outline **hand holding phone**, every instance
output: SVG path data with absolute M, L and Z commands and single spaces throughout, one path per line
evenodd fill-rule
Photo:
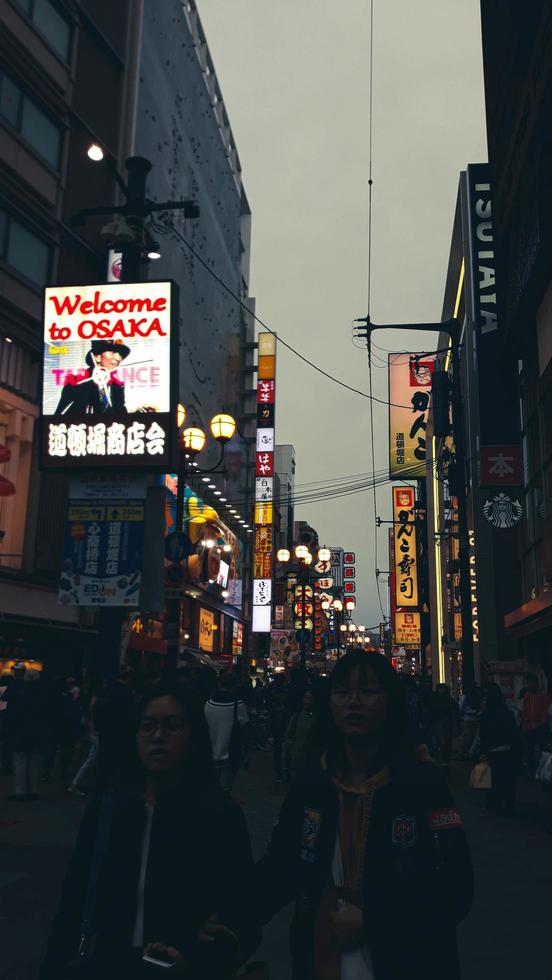
M 182 955 L 178 949 L 161 943 L 149 943 L 145 948 L 143 952 L 143 961 L 163 968 L 170 968 L 175 966 L 183 961 Z

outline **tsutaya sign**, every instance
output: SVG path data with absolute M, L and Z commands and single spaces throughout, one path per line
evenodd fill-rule
M 275 431 L 274 427 L 275 407 L 276 347 L 276 335 L 263 331 L 258 338 L 257 430 L 256 451 L 256 482 L 254 518 L 255 522 L 253 568 L 253 600 L 252 631 L 269 633 L 271 629 L 272 606 L 273 550 L 273 496 Z
M 392 490 L 393 500 L 394 565 L 395 576 L 396 604 L 399 609 L 412 609 L 418 607 L 417 561 L 415 514 L 415 492 L 413 486 L 394 486 Z
M 173 408 L 177 400 L 174 382 L 177 303 L 175 285 L 168 281 L 129 284 L 113 283 L 89 286 L 65 286 L 45 289 L 41 448 L 41 464 L 44 469 L 94 468 L 100 466 L 132 467 L 153 471 L 170 471 L 176 440 Z
M 430 402 L 431 378 L 436 363 L 433 356 L 398 353 L 389 355 L 389 389 L 390 479 L 407 479 L 425 474 L 427 416 Z

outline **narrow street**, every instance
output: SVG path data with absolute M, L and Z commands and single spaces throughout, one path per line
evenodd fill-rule
M 456 763 L 453 774 L 453 783 L 472 848 L 476 873 L 476 899 L 472 913 L 459 930 L 464 980 L 489 980 L 489 976 L 507 980 L 518 980 L 522 975 L 531 980 L 550 980 L 550 949 L 541 941 L 549 920 L 549 900 L 552 871 L 551 849 L 552 799 L 538 787 L 524 782 L 521 792 L 521 817 L 503 820 L 487 813 L 477 795 L 466 788 L 469 767 Z M 0 917 L 2 938 L 0 960 L 2 980 L 35 980 L 71 847 L 85 803 L 65 795 L 59 782 L 48 785 L 40 802 L 24 805 L 5 802 L 5 796 L 9 791 L 8 780 L 3 778 L 0 785 Z M 239 776 L 235 794 L 246 812 L 256 858 L 262 854 L 285 791 L 272 780 L 271 753 L 254 754 L 250 770 Z M 266 928 L 263 943 L 254 958 L 268 960 L 271 980 L 288 980 L 290 973 L 286 939 L 291 910 L 285 910 Z M 397 936 L 401 931 L 401 917 L 409 914 L 407 909 L 397 911 Z

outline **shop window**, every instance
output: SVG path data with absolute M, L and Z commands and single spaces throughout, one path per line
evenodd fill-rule
M 50 259 L 50 250 L 47 244 L 27 228 L 7 215 L 3 214 L 3 218 L 7 223 L 7 228 L 0 257 L 16 270 L 38 286 L 44 286 L 48 279 Z
M 60 129 L 17 85 L 13 80 L 4 74 L 0 74 L 0 117 L 9 123 L 28 143 L 41 156 L 56 170 L 59 165 L 59 159 L 62 134 Z
M 51 0 L 16 0 L 20 8 L 27 14 L 58 56 L 66 63 L 69 59 L 69 55 L 71 32 L 70 24 Z

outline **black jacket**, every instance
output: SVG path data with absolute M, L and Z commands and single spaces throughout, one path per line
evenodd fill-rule
M 378 980 L 456 980 L 460 976 L 455 935 L 456 924 L 466 916 L 472 904 L 472 867 L 468 846 L 454 802 L 438 770 L 431 764 L 419 764 L 407 775 L 376 792 L 367 844 L 364 884 L 364 913 L 367 943 Z M 291 901 L 302 898 L 305 909 L 300 946 L 306 957 L 300 972 L 306 980 L 312 977 L 312 930 L 321 895 L 330 875 L 338 824 L 338 794 L 328 775 L 319 767 L 292 786 L 284 804 L 267 853 L 256 868 L 256 901 L 263 923 Z
M 149 942 L 159 942 L 177 947 L 192 964 L 191 976 L 207 980 L 223 980 L 225 973 L 220 961 L 225 959 L 218 943 L 198 944 L 195 939 L 202 924 L 213 913 L 239 937 L 242 957 L 246 958 L 258 942 L 252 906 L 252 885 L 253 865 L 247 828 L 242 812 L 216 788 L 201 792 L 183 786 L 162 796 L 154 810 L 146 878 L 144 922 L 144 946 Z M 131 949 L 137 906 L 142 842 L 146 819 L 145 805 L 139 794 L 120 794 L 114 798 L 109 844 L 97 888 L 96 944 L 92 974 L 94 980 L 115 976 L 131 980 L 140 973 L 133 970 Z M 100 801 L 93 801 L 85 814 L 67 873 L 58 914 L 54 920 L 41 975 L 42 980 L 63 980 L 78 948 L 81 923 L 89 885 L 92 856 L 95 847 Z
M 105 415 L 126 413 L 125 400 L 125 386 L 119 382 L 112 380 L 109 384 L 111 407 L 105 410 L 101 403 L 99 386 L 90 378 L 86 380 L 67 384 L 63 387 L 55 415 L 62 414 L 69 417 L 80 414 L 98 414 Z

